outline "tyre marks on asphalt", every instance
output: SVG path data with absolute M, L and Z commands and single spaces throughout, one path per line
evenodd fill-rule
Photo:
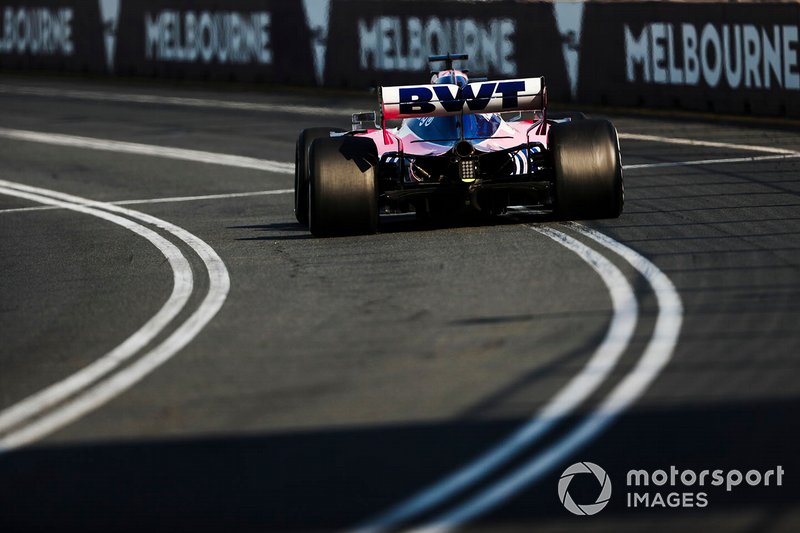
M 149 240 L 165 255 L 174 273 L 173 292 L 161 310 L 141 328 L 119 346 L 84 369 L 0 412 L 0 453 L 35 441 L 63 427 L 104 404 L 125 391 L 172 357 L 192 340 L 216 314 L 223 305 L 230 288 L 230 278 L 224 262 L 208 244 L 182 228 L 153 216 L 119 206 L 90 200 L 56 191 L 0 180 L 0 193 L 9 195 L 94 216 L 119 225 Z M 209 283 L 207 294 L 197 308 L 181 324 L 174 324 L 174 319 L 185 306 L 195 286 L 189 261 L 178 248 L 144 224 L 165 232 L 188 247 L 200 258 L 207 272 Z M 162 341 L 126 366 L 121 367 L 170 325 L 176 329 Z

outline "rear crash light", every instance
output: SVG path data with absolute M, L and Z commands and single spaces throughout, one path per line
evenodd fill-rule
M 477 176 L 477 171 L 478 161 L 469 159 L 463 159 L 459 161 L 459 177 L 462 182 L 467 182 L 469 183 L 474 182 Z

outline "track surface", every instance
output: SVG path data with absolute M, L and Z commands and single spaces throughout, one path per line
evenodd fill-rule
M 127 207 L 179 226 L 210 245 L 226 265 L 232 285 L 220 312 L 181 350 L 109 402 L 29 444 L 0 451 L 0 531 L 252 531 L 344 529 L 364 523 L 481 455 L 527 421 L 583 368 L 603 340 L 614 315 L 608 287 L 584 259 L 531 227 L 557 230 L 587 244 L 619 269 L 635 292 L 639 313 L 631 341 L 605 382 L 551 431 L 487 478 L 406 524 L 427 525 L 438 512 L 455 507 L 561 441 L 632 369 L 652 337 L 659 306 L 651 287 L 623 258 L 571 228 L 533 217 L 486 226 L 422 227 L 409 220 L 387 222 L 377 236 L 316 240 L 294 221 L 289 193 L 135 204 Z M 683 303 L 683 325 L 671 360 L 642 396 L 619 419 L 536 481 L 465 526 L 479 531 L 797 531 L 800 527 L 800 432 L 797 415 L 800 404 L 800 158 L 761 161 L 632 168 L 626 172 L 626 209 L 621 219 L 584 224 L 643 254 L 671 279 Z M 0 411 L 72 375 L 115 348 L 158 312 L 173 288 L 173 272 L 160 249 L 127 228 L 79 211 L 49 208 L 29 199 L 0 195 Z M 228 154 L 292 164 L 296 131 L 317 124 L 347 127 L 347 110 L 372 107 L 369 99 L 307 94 L 218 94 L 176 89 L 137 88 L 1 78 L 0 128 L 60 134 Z M 292 187 L 292 174 L 0 138 L 0 180 L 106 202 L 285 190 Z M 708 488 L 709 506 L 702 509 L 629 509 L 625 503 L 625 473 L 631 469 L 668 469 L 671 464 L 683 469 L 786 469 L 782 487 Z M 800 134 L 785 130 L 611 116 L 620 132 L 800 151 Z M 594 517 L 574 517 L 561 506 L 556 489 L 560 472 L 575 461 L 592 461 L 607 470 L 616 490 L 607 508 Z M 766 155 L 728 146 L 685 145 L 622 138 L 624 164 L 637 165 Z M 286 105 L 282 113 L 58 96 L 64 90 L 131 93 Z M 168 231 L 141 222 L 178 249 L 192 268 L 194 285 L 185 307 L 143 350 L 154 348 L 201 306 L 213 283 L 199 255 Z M 339 119 L 291 109 L 292 104 L 345 109 Z M 575 499 L 593 500 L 598 489 L 575 482 Z

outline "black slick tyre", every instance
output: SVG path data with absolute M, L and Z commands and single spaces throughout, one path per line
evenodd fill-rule
M 346 136 L 334 138 L 319 138 L 312 144 L 309 154 L 309 229 L 314 236 L 325 236 L 371 234 L 377 232 L 378 220 L 378 206 L 375 170 L 378 160 L 376 147 L 370 139 Z
M 585 219 L 618 218 L 622 212 L 624 200 L 624 191 L 622 169 L 617 133 L 610 121 L 587 119 L 552 126 L 549 133 L 549 147 L 553 160 L 555 187 L 555 212 L 558 217 L 564 219 Z
M 331 132 L 344 132 L 344 130 L 339 128 L 323 127 L 316 127 L 314 128 L 304 129 L 299 136 L 296 145 L 295 170 L 294 205 L 294 210 L 297 221 L 304 225 L 308 226 L 308 197 L 309 177 L 308 173 L 309 163 L 309 149 L 314 140 L 321 138 L 329 138 Z

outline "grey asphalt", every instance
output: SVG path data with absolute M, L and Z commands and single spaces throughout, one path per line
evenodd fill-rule
M 377 514 L 486 450 L 524 422 L 583 366 L 607 332 L 612 304 L 601 279 L 573 253 L 530 229 L 530 225 L 562 226 L 539 216 L 429 228 L 409 220 L 385 221 L 379 235 L 315 240 L 293 219 L 291 194 L 135 205 L 131 207 L 179 225 L 210 243 L 231 272 L 231 291 L 220 313 L 185 349 L 130 390 L 95 411 L 29 447 L 0 454 L 0 531 L 262 531 L 343 529 Z M 643 169 L 626 172 L 626 211 L 619 220 L 586 223 L 649 257 L 674 283 L 685 305 L 684 325 L 672 360 L 640 400 L 610 428 L 545 477 L 468 527 L 481 531 L 797 531 L 800 526 L 799 450 L 800 360 L 800 158 L 775 161 Z M 74 372 L 115 347 L 158 310 L 170 292 L 171 271 L 159 252 L 132 232 L 83 214 L 61 210 L 2 211 L 34 204 L 0 194 L 0 409 Z M 347 126 L 348 116 L 331 120 L 291 111 L 291 104 L 371 109 L 372 97 L 308 92 L 222 93 L 219 88 L 149 87 L 3 76 L 0 84 L 186 96 L 286 104 L 286 112 L 270 113 L 0 94 L 0 127 L 87 136 L 293 162 L 295 137 L 302 128 L 318 125 Z M 238 168 L 1 139 L 0 178 L 104 201 L 291 189 L 293 176 Z M 708 490 L 710 505 L 703 509 L 629 509 L 625 503 L 625 472 L 635 468 L 661 469 L 671 466 L 696 469 L 786 469 L 783 487 Z M 800 134 L 782 126 L 611 116 L 619 131 L 800 150 Z M 615 484 L 615 496 L 601 515 L 575 518 L 559 504 L 555 486 L 563 468 L 580 459 L 602 464 Z M 616 256 L 606 253 L 634 283 L 643 313 L 634 340 L 608 382 L 548 438 L 523 453 L 528 459 L 557 441 L 630 370 L 650 337 L 657 308 L 647 284 Z M 622 140 L 625 165 L 754 155 L 740 150 Z M 206 285 L 198 259 L 191 258 L 201 289 Z

